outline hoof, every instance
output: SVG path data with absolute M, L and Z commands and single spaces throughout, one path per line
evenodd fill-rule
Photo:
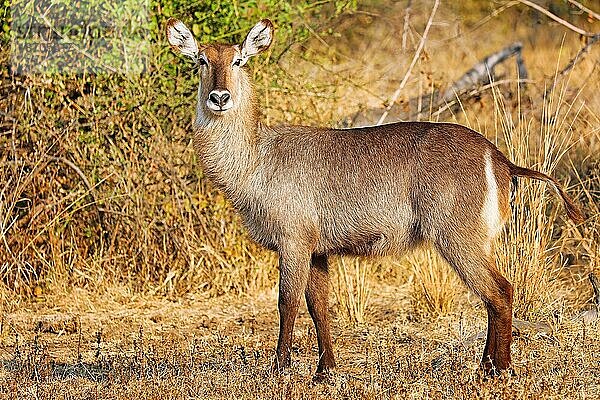
M 483 372 L 483 379 L 486 380 L 493 379 L 501 377 L 513 377 L 517 376 L 513 368 L 509 367 L 504 369 L 499 369 L 495 367 L 491 362 L 481 363 L 481 369 Z
M 287 371 L 289 368 L 291 363 L 289 361 L 287 362 L 280 363 L 277 357 L 276 357 L 273 362 L 270 369 L 271 374 L 275 376 L 280 375 Z
M 313 377 L 312 382 L 316 384 L 325 384 L 332 383 L 332 381 L 334 377 L 334 371 L 330 369 L 326 369 L 323 371 L 317 371 Z

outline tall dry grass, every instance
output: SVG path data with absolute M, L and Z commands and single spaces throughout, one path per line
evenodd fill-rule
M 211 188 L 196 165 L 187 134 L 191 119 L 186 108 L 174 104 L 192 104 L 195 83 L 185 81 L 186 75 L 172 77 L 164 71 L 142 78 L 137 87 L 129 86 L 117 77 L 96 77 L 88 79 L 56 76 L 52 82 L 42 77 L 11 77 L 0 102 L 9 117 L 3 122 L 11 134 L 0 136 L 0 224 L 0 268 L 4 306 L 25 298 L 43 298 L 82 287 L 99 293 L 113 285 L 124 285 L 135 291 L 172 295 L 195 291 L 216 295 L 228 292 L 243 293 L 272 285 L 276 271 L 275 258 L 248 239 L 237 216 L 223 196 Z M 180 91 L 167 99 L 170 86 L 174 80 Z
M 546 312 L 553 307 L 553 298 L 560 284 L 558 279 L 562 265 L 559 255 L 551 250 L 556 246 L 553 240 L 554 225 L 558 223 L 571 224 L 565 218 L 559 219 L 561 204 L 553 197 L 547 184 L 524 180 L 519 180 L 512 193 L 512 211 L 511 218 L 503 234 L 501 248 L 497 253 L 497 263 L 502 273 L 513 283 L 515 290 L 515 315 L 521 317 L 540 312 L 544 307 Z M 578 115 L 569 115 L 570 107 L 563 104 L 564 99 L 557 93 L 550 93 L 549 98 L 544 100 L 539 114 L 529 119 L 518 113 L 516 122 L 506 109 L 501 95 L 495 92 L 496 112 L 505 141 L 508 156 L 514 163 L 532 168 L 550 175 L 554 175 L 556 167 L 573 141 L 571 125 Z
M 407 261 L 410 266 L 412 274 L 412 297 L 415 310 L 426 312 L 434 316 L 441 316 L 455 311 L 455 307 L 458 301 L 463 294 L 464 290 L 458 277 L 449 265 L 433 249 L 420 249 L 413 254 L 407 257 Z
M 334 276 L 334 292 L 341 316 L 345 321 L 351 324 L 361 324 L 365 322 L 367 317 L 366 313 L 371 294 L 371 284 L 368 277 L 370 274 L 371 263 L 363 258 L 359 257 L 350 258 L 346 257 L 339 257 L 336 263 L 337 267 Z
M 113 286 L 124 286 L 131 292 L 176 296 L 195 291 L 210 296 L 253 292 L 273 286 L 277 274 L 275 257 L 250 241 L 230 204 L 207 182 L 197 164 L 191 144 L 191 125 L 198 82 L 196 71 L 170 52 L 162 30 L 169 15 L 180 13 L 179 17 L 194 20 L 194 31 L 204 32 L 198 40 L 242 40 L 244 32 L 255 23 L 252 19 L 269 16 L 279 25 L 278 40 L 268 55 L 251 61 L 250 67 L 262 94 L 271 85 L 285 90 L 288 85 L 277 83 L 275 60 L 291 42 L 302 42 L 308 29 L 320 29 L 354 6 L 347 2 L 298 3 L 293 7 L 286 2 L 266 2 L 257 8 L 254 2 L 212 4 L 214 7 L 179 1 L 148 4 L 150 39 L 142 44 L 151 48 L 142 74 L 134 76 L 116 73 L 78 74 L 15 75 L 11 64 L 9 23 L 0 35 L 0 219 L 3 224 L 0 231 L 0 296 L 9 299 L 2 306 L 33 299 L 42 301 L 48 296 L 69 294 L 75 287 L 101 293 Z M 10 3 L 5 3 L 0 10 L 10 19 Z M 302 25 L 290 23 L 292 18 L 302 19 Z

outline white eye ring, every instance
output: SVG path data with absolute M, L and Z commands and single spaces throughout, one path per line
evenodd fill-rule
M 242 65 L 242 61 L 244 61 L 240 58 L 237 59 L 233 61 L 232 66 L 236 66 L 238 67 Z

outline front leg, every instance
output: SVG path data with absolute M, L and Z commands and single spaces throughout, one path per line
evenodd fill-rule
M 310 268 L 310 263 L 311 253 L 310 249 L 294 247 L 293 249 L 289 248 L 280 252 L 279 269 L 280 267 L 279 300 L 278 304 L 280 317 L 280 328 L 277 348 L 276 369 L 279 370 L 289 367 L 291 360 L 291 356 L 292 338 L 294 325 L 300 303 L 307 284 Z
M 329 370 L 335 368 L 335 363 L 330 330 L 328 304 L 329 285 L 328 262 L 326 255 L 314 255 L 312 258 L 312 263 L 305 295 L 308 308 L 316 329 L 319 352 L 319 360 L 316 373 L 318 375 L 323 374 Z

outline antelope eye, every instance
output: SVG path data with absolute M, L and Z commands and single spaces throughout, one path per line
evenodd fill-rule
M 200 57 L 198 60 L 198 64 L 201 66 L 206 66 L 207 64 L 207 62 L 204 57 Z
M 242 59 L 236 59 L 233 64 L 235 66 L 239 67 L 241 65 Z

